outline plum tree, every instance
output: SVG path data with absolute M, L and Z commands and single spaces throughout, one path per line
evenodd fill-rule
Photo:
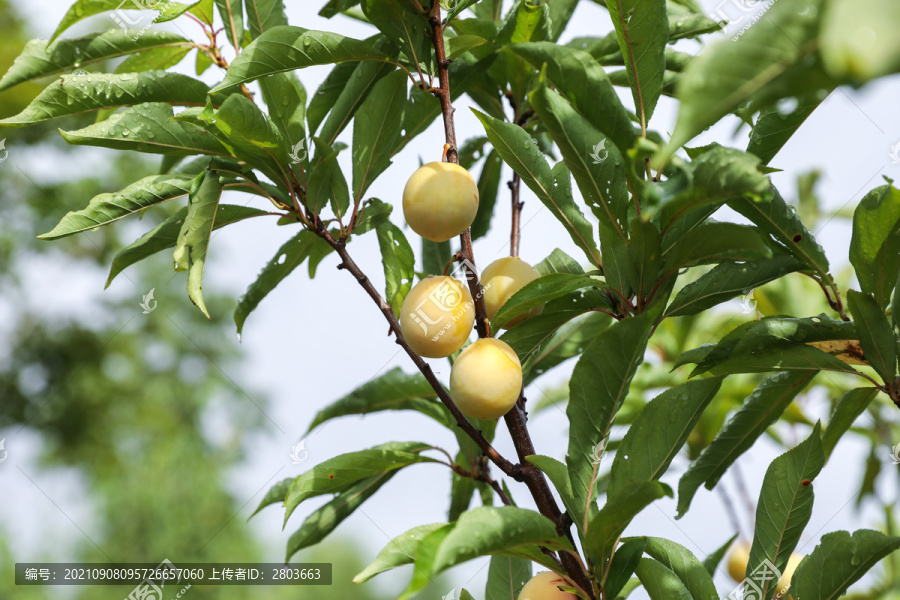
M 519 595 L 517 600 L 578 600 L 574 594 L 560 590 L 558 586 L 572 586 L 569 582 L 561 576 L 554 572 L 550 571 L 546 571 L 538 574 L 530 579 L 523 587 Z
M 900 190 L 890 181 L 868 191 L 854 211 L 848 269 L 838 271 L 816 238 L 820 213 L 811 184 L 801 188 L 796 211 L 770 175 L 785 166 L 776 160 L 792 136 L 836 87 L 900 72 L 895 32 L 900 26 L 897 0 L 784 0 L 766 5 L 764 18 L 746 20 L 739 35 L 693 54 L 703 36 L 722 29 L 695 0 L 625 0 L 616 2 L 500 0 L 322 0 L 321 17 L 359 17 L 372 30 L 359 37 L 289 25 L 282 0 L 206 0 L 192 4 L 168 3 L 160 21 L 184 17 L 203 33 L 111 30 L 77 38 L 61 36 L 72 25 L 111 6 L 106 0 L 77 0 L 50 41 L 33 41 L 0 81 L 1 89 L 64 72 L 19 113 L 0 120 L 0 127 L 21 127 L 64 117 L 81 128 L 62 132 L 68 143 L 164 155 L 159 168 L 65 216 L 43 239 L 89 232 L 146 210 L 160 222 L 114 258 L 110 281 L 127 266 L 166 250 L 186 277 L 188 297 L 206 314 L 202 286 L 214 231 L 251 218 L 270 219 L 287 238 L 238 302 L 234 318 L 239 327 L 268 294 L 306 262 L 311 279 L 326 260 L 354 278 L 417 372 L 384 372 L 318 412 L 314 426 L 339 416 L 397 410 L 416 411 L 455 432 L 459 453 L 415 440 L 353 450 L 273 487 L 261 505 L 284 504 L 288 517 L 307 497 L 336 496 L 306 519 L 287 545 L 289 556 L 327 536 L 397 470 L 436 460 L 423 452 L 441 452 L 453 480 L 447 522 L 409 532 L 392 544 L 415 562 L 415 575 L 401 599 L 415 597 L 428 580 L 464 561 L 491 554 L 495 573 L 510 573 L 515 556 L 518 585 L 529 578 L 534 563 L 558 573 L 587 600 L 615 599 L 627 584 L 670 592 L 683 574 L 659 553 L 666 540 L 647 541 L 647 557 L 619 549 L 634 542 L 625 531 L 651 502 L 673 494 L 671 461 L 682 454 L 692 461 L 678 483 L 677 512 L 683 517 L 700 487 L 711 489 L 758 438 L 788 422 L 806 434 L 793 450 L 793 436 L 772 436 L 785 450 L 767 470 L 753 516 L 754 557 L 782 564 L 813 515 L 813 482 L 858 415 L 875 418 L 871 463 L 891 426 L 884 415 L 900 406 L 898 347 L 900 320 Z M 862 530 L 852 546 L 828 534 L 792 576 L 793 596 L 837 598 L 866 571 L 860 567 L 846 577 L 817 578 L 837 557 L 869 567 L 900 547 L 900 536 Z M 399 155 L 436 128 L 443 125 L 442 139 L 428 139 L 422 151 L 444 147 L 443 159 L 411 174 L 402 195 L 402 213 L 420 239 L 412 243 L 397 222 L 400 202 L 373 198 L 369 189 L 381 175 L 405 179 Z M 565 400 L 569 442 L 563 461 L 544 453 L 546 440 L 533 439 L 528 423 L 542 405 Z M 567 362 L 568 388 L 536 404 L 522 388 Z M 814 385 L 833 403 L 826 428 L 792 401 Z M 485 249 L 509 215 L 509 256 L 479 274 Z M 511 294 L 530 308 L 543 304 L 542 315 L 514 321 L 494 340 Z M 375 236 L 381 256 L 383 288 L 353 258 Z M 553 251 L 533 269 L 518 259 L 520 244 L 536 240 Z M 706 569 L 691 569 L 691 583 L 677 596 L 707 595 L 715 584 Z M 298 72 L 333 64 L 321 87 L 308 95 Z M 472 422 L 503 416 L 515 454 L 494 447 L 495 423 Z M 574 38 L 566 27 L 575 12 L 591 19 L 592 37 Z M 547 225 L 523 228 L 524 203 L 546 213 Z M 716 140 L 728 120 L 744 123 L 750 135 Z M 441 375 L 425 358 L 451 357 L 449 391 Z M 204 81 L 171 69 L 190 53 Z M 520 589 L 493 583 L 484 600 L 515 596 Z M 455 122 L 459 101 L 474 104 L 474 118 Z M 730 572 L 743 576 L 748 561 L 743 547 Z M 454 261 L 464 265 L 465 282 L 445 276 Z M 861 497 L 877 494 L 867 467 Z M 382 556 L 367 574 L 397 565 Z M 453 359 L 475 328 L 479 339 Z M 699 560 L 682 548 L 679 565 Z M 743 319 L 731 309 L 743 294 Z M 134 55 L 107 73 L 110 60 Z M 292 320 L 294 307 L 272 306 Z M 228 199 L 248 193 L 255 205 Z M 750 290 L 764 286 L 757 308 Z M 658 118 L 678 109 L 674 124 Z M 785 522 L 797 536 L 780 535 Z M 468 171 L 480 163 L 477 183 Z M 511 203 L 498 201 L 507 186 Z
M 417 234 L 433 242 L 444 242 L 461 234 L 469 228 L 476 215 L 479 202 L 479 193 L 477 183 L 469 172 L 457 164 L 446 162 L 430 162 L 417 169 L 408 180 L 403 193 L 403 210 L 406 221 Z
M 516 403 L 522 388 L 522 368 L 518 357 L 513 349 L 503 341 L 492 338 L 482 338 L 465 348 L 454 363 L 450 374 L 450 394 L 459 409 L 467 416 L 480 419 L 492 419 L 502 417 Z
M 473 299 L 468 289 L 455 278 L 447 276 L 431 276 L 419 282 L 412 288 L 401 306 L 400 323 L 402 332 L 411 348 L 419 355 L 431 358 L 440 358 L 448 356 L 460 349 L 468 338 L 473 328 L 475 316 Z
M 489 318 L 493 319 L 499 310 L 513 294 L 532 281 L 540 276 L 536 269 L 518 257 L 511 256 L 502 258 L 493 262 L 485 268 L 482 274 L 482 281 L 484 288 L 485 309 Z M 510 328 L 523 322 L 529 318 L 541 314 L 544 305 L 539 305 L 505 323 L 504 328 Z

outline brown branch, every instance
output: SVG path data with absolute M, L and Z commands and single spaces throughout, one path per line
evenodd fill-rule
M 515 257 L 519 256 L 519 247 L 521 232 L 521 228 L 520 223 L 521 213 L 524 203 L 520 201 L 520 178 L 518 174 L 514 172 L 512 179 L 508 184 L 511 193 L 512 211 L 512 217 L 510 241 L 510 256 Z
M 440 2 L 434 0 L 433 7 L 429 20 L 432 29 L 431 36 L 435 49 L 439 83 L 439 87 L 434 89 L 433 93 L 440 100 L 445 132 L 446 143 L 450 145 L 446 153 L 447 162 L 458 164 L 458 153 L 453 116 L 455 110 L 451 103 L 448 69 L 450 62 L 446 57 L 440 11 Z M 476 271 L 470 229 L 466 229 L 460 236 L 461 248 L 461 254 L 464 259 L 463 263 L 469 288 L 475 303 L 476 316 L 475 321 L 476 329 L 480 338 L 488 337 L 487 320 L 482 288 Z
M 476 429 L 460 411 L 436 377 L 428 364 L 410 348 L 403 335 L 398 321 L 391 308 L 384 300 L 367 277 L 349 255 L 343 240 L 335 239 L 325 228 L 321 221 L 317 221 L 316 233 L 334 249 L 341 259 L 338 268 L 350 272 L 381 310 L 395 336 L 396 343 L 407 353 L 437 394 L 439 399 L 448 409 L 461 429 L 475 442 L 485 455 L 507 475 L 517 480 L 521 480 L 523 476 L 521 466 L 512 463 L 501 455 L 487 440 L 480 430 Z
M 523 481 L 529 489 L 541 514 L 549 518 L 556 524 L 559 535 L 566 535 L 575 548 L 574 540 L 569 527 L 553 496 L 543 472 L 526 461 L 526 457 L 536 454 L 526 424 L 527 420 L 524 405 L 525 400 L 523 394 L 517 403 L 504 417 L 514 443 L 520 462 L 517 480 Z M 435 50 L 438 73 L 439 87 L 433 92 L 440 101 L 445 132 L 446 143 L 450 145 L 447 154 L 448 161 L 458 164 L 458 155 L 451 100 L 448 68 L 450 63 L 446 56 L 439 0 L 433 0 L 429 21 L 431 26 L 431 39 Z M 477 332 L 481 339 L 488 336 L 482 287 L 474 270 L 475 263 L 472 248 L 471 233 L 468 228 L 461 236 L 461 253 L 467 273 L 467 279 L 475 303 Z M 559 557 L 560 563 L 570 577 L 584 590 L 592 588 L 579 562 L 568 553 L 562 552 Z

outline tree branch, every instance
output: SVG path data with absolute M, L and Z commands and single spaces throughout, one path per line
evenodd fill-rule
M 540 512 L 556 524 L 559 535 L 566 535 L 575 547 L 571 531 L 552 494 L 549 484 L 541 471 L 526 461 L 526 457 L 536 453 L 527 429 L 523 395 L 519 397 L 518 403 L 504 416 L 519 457 L 519 473 L 531 493 Z M 454 110 L 451 103 L 448 68 L 450 63 L 445 52 L 439 0 L 433 0 L 429 21 L 431 26 L 431 38 L 435 49 L 439 83 L 439 87 L 432 92 L 440 99 L 445 132 L 446 143 L 450 145 L 447 154 L 448 161 L 458 164 L 458 155 L 453 117 Z M 467 279 L 475 303 L 477 332 L 480 338 L 488 337 L 485 308 L 481 285 L 475 272 L 470 229 L 461 234 L 461 252 L 467 272 Z M 577 559 L 564 551 L 559 557 L 562 566 L 568 575 L 583 589 L 593 589 Z
M 453 116 L 455 110 L 451 103 L 448 68 L 450 63 L 445 53 L 439 1 L 435 0 L 429 19 L 432 31 L 431 36 L 435 48 L 439 85 L 433 92 L 440 102 L 445 132 L 446 143 L 450 146 L 445 154 L 447 162 L 458 164 L 458 153 Z M 466 229 L 460 236 L 461 252 L 467 282 L 475 304 L 475 323 L 478 334 L 481 338 L 488 336 L 487 319 L 482 288 L 476 271 L 470 229 Z
M 519 256 L 519 247 L 521 231 L 520 219 L 522 210 L 524 203 L 520 201 L 520 178 L 518 174 L 514 172 L 512 180 L 507 183 L 511 192 L 512 212 L 512 219 L 510 241 L 510 256 L 515 257 Z

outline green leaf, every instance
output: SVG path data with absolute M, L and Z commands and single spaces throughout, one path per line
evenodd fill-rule
M 632 576 L 642 558 L 643 552 L 646 545 L 646 539 L 636 538 L 623 543 L 617 548 L 612 560 L 608 565 L 608 573 L 603 586 L 604 594 L 609 598 L 623 598 L 619 594 Z
M 674 573 L 689 592 L 691 600 L 720 600 L 711 576 L 701 562 L 685 547 L 670 540 L 657 537 L 647 537 L 644 552 Z
M 431 448 L 431 445 L 415 442 L 393 442 L 362 451 L 346 453 L 320 463 L 296 478 L 285 500 L 285 523 L 297 506 L 307 499 L 321 495 L 342 492 L 362 480 L 381 474 L 386 474 L 416 463 L 429 462 L 438 462 L 428 457 L 421 456 L 421 452 Z
M 665 0 L 608 0 L 607 7 L 616 29 L 620 49 L 624 57 L 637 113 L 642 126 L 642 131 L 646 129 L 662 90 L 666 64 L 664 53 L 669 37 Z
M 53 42 L 61 33 L 76 23 L 88 17 L 107 12 L 116 11 L 115 19 L 120 19 L 116 22 L 121 22 L 121 17 L 117 14 L 119 10 L 130 10 L 141 9 L 158 11 L 159 15 L 153 22 L 160 22 L 170 20 L 187 11 L 192 5 L 182 4 L 175 2 L 150 3 L 142 2 L 123 3 L 122 0 L 77 0 L 69 9 L 61 22 L 52 36 L 49 43 Z M 134 36 L 135 32 L 131 31 L 130 35 Z
M 448 411 L 437 399 L 437 394 L 421 373 L 410 375 L 403 372 L 398 366 L 371 380 L 318 412 L 309 427 L 307 433 L 326 422 L 342 416 L 368 414 L 388 410 L 415 410 L 430 417 L 445 426 L 452 427 L 454 422 Z
M 243 5 L 242 0 L 215 0 L 216 7 L 223 22 L 227 37 L 233 48 L 242 48 L 244 29 L 244 24 Z
M 296 74 L 292 73 L 281 73 L 262 79 L 259 83 L 262 94 L 268 110 L 268 115 L 273 124 L 277 127 L 292 147 L 306 138 L 305 122 L 305 108 L 307 97 L 306 91 Z
M 765 18 L 759 20 L 736 40 L 722 39 L 706 47 L 685 69 L 678 84 L 677 93 L 680 104 L 678 120 L 672 137 L 667 147 L 653 162 L 658 163 L 700 133 L 759 94 L 770 84 L 815 51 L 817 31 L 823 0 L 798 0 L 790 3 L 776 3 L 766 13 Z
M 878 393 L 877 388 L 871 387 L 853 389 L 845 393 L 840 400 L 830 418 L 822 437 L 824 451 L 826 458 L 830 456 L 838 442 L 845 432 L 849 430 L 853 423 L 865 410 Z
M 823 99 L 817 94 L 799 98 L 796 108 L 788 114 L 784 114 L 775 107 L 764 108 L 761 112 L 751 131 L 747 152 L 758 156 L 761 160 L 762 164 L 767 165 L 784 146 L 791 137 L 821 103 Z
M 252 515 L 253 516 L 266 507 L 278 503 L 283 503 L 284 500 L 293 482 L 294 478 L 290 477 L 282 480 L 270 488 Z
M 349 190 L 345 179 L 338 163 L 339 150 L 335 150 L 316 164 L 307 178 L 307 193 L 306 202 L 314 214 L 318 214 L 324 206 L 330 202 L 333 211 L 336 217 L 341 218 L 345 215 L 349 205 Z
M 362 0 L 361 7 L 367 19 L 391 40 L 398 47 L 402 49 L 413 62 L 426 65 L 431 63 L 432 50 L 430 38 L 425 35 L 426 30 L 430 35 L 430 26 L 427 19 L 416 11 L 416 3 L 405 0 Z
M 340 94 L 333 103 L 319 135 L 329 146 L 335 143 L 339 134 L 344 130 L 377 83 L 388 74 L 396 69 L 392 64 L 367 61 L 358 63 L 351 63 L 356 67 Z
M 284 5 L 283 0 L 244 0 L 244 4 L 246 16 L 246 23 L 251 34 L 252 39 L 256 39 L 264 32 L 274 27 L 288 24 L 284 9 Z
M 176 45 L 154 48 L 136 53 L 129 56 L 115 68 L 115 73 L 135 73 L 153 70 L 167 70 L 179 63 L 191 51 L 192 47 Z M 207 56 L 198 51 L 198 56 Z
M 702 34 L 715 32 L 720 30 L 721 26 L 715 21 L 702 14 L 693 13 L 681 14 L 672 14 L 671 9 L 668 17 L 669 23 L 669 43 L 682 39 L 692 39 L 697 37 Z M 702 10 L 697 12 L 702 13 Z
M 768 177 L 759 170 L 760 159 L 751 154 L 715 144 L 711 148 L 696 157 L 690 165 L 692 177 L 691 185 L 684 191 L 665 201 L 660 207 L 656 219 L 664 233 L 672 227 L 678 219 L 690 211 L 702 207 L 716 209 L 729 199 L 747 195 L 758 198 L 767 193 L 771 184 Z
M 526 457 L 527 461 L 537 467 L 546 474 L 560 496 L 567 510 L 573 511 L 576 507 L 572 501 L 573 500 L 568 472 L 565 464 L 551 457 L 540 455 L 530 455 Z
M 510 49 L 539 69 L 546 65 L 547 77 L 557 89 L 594 127 L 612 140 L 623 157 L 632 147 L 636 138 L 629 114 L 619 99 L 603 68 L 587 53 L 583 51 L 547 42 L 531 42 L 511 45 Z
M 649 558 L 642 558 L 635 571 L 636 574 L 651 600 L 692 600 L 690 593 L 675 573 L 657 561 Z
M 218 174 L 214 171 L 207 171 L 190 191 L 187 215 L 179 232 L 174 255 L 176 270 L 188 270 L 187 287 L 189 298 L 209 319 L 209 315 L 202 297 L 202 278 L 211 234 L 222 191 L 222 185 Z
M 730 466 L 781 416 L 794 398 L 806 388 L 815 375 L 816 371 L 800 371 L 775 374 L 764 378 L 757 388 L 733 417 L 726 423 L 713 441 L 688 468 L 679 481 L 678 492 L 678 519 L 686 513 L 697 490 L 704 482 L 707 489 L 712 490 Z
M 390 216 L 393 206 L 374 198 L 366 202 L 363 208 L 358 215 L 354 228 L 354 234 L 360 235 L 375 229 L 385 221 Z
M 721 263 L 695 281 L 682 288 L 667 308 L 666 316 L 688 316 L 697 314 L 740 295 L 749 295 L 753 289 L 780 278 L 789 273 L 803 270 L 806 264 L 787 254 L 775 253 L 772 258 L 742 263 L 727 262 Z
M 755 201 L 748 199 L 734 200 L 728 203 L 729 207 L 741 214 L 785 247 L 791 255 L 804 262 L 825 281 L 830 281 L 828 260 L 824 251 L 797 215 L 773 187 L 774 195 L 769 199 Z
M 445 268 L 451 259 L 451 245 L 449 240 L 444 242 L 434 242 L 422 237 L 422 251 L 423 263 L 422 272 L 429 275 L 439 275 L 443 274 Z
M 850 260 L 854 267 L 862 292 L 874 294 L 879 307 L 886 308 L 900 272 L 900 190 L 889 184 L 872 190 L 859 203 L 854 213 L 850 250 Z
M 717 570 L 719 565 L 734 542 L 737 538 L 739 534 L 736 533 L 721 546 L 716 550 L 707 556 L 703 561 L 703 566 L 711 576 L 714 576 Z
M 657 284 L 660 280 L 660 271 L 662 264 L 661 247 L 662 241 L 659 229 L 652 223 L 636 217 L 631 224 L 631 236 L 628 241 L 625 254 L 627 279 L 631 288 L 638 295 L 640 305 L 658 288 Z
M 608 496 L 605 506 L 591 517 L 583 540 L 585 551 L 595 564 L 605 564 L 608 557 L 622 533 L 635 516 L 654 501 L 665 496 L 672 497 L 672 490 L 666 485 L 657 481 L 644 481 L 624 487 L 614 494 Z M 580 524 L 584 514 L 578 514 L 576 521 Z
M 390 165 L 394 147 L 399 139 L 403 123 L 404 108 L 407 100 L 407 77 L 400 71 L 396 71 L 379 80 L 358 110 L 354 123 L 353 140 L 353 198 L 358 202 L 375 179 Z
M 358 66 L 358 62 L 344 62 L 336 64 L 313 94 L 306 111 L 307 120 L 310 134 L 315 133 L 321 123 L 333 108 L 348 86 Z
M 289 562 L 292 556 L 297 552 L 320 542 L 395 475 L 396 471 L 375 475 L 363 480 L 339 493 L 336 497 L 306 518 L 300 528 L 292 534 L 288 541 L 285 561 Z
M 716 375 L 725 375 L 737 373 L 760 373 L 772 371 L 795 371 L 820 370 L 854 374 L 859 373 L 840 359 L 815 347 L 801 344 L 801 345 L 770 349 L 763 353 L 757 352 L 752 352 L 748 354 L 740 354 L 709 369 L 710 373 Z
M 472 49 L 488 42 L 484 38 L 474 35 L 461 35 L 446 39 L 446 54 L 448 60 L 452 60 Z
M 55 239 L 103 226 L 160 203 L 189 194 L 193 180 L 192 176 L 175 174 L 149 176 L 135 182 L 118 192 L 101 194 L 94 197 L 85 209 L 68 213 L 52 231 L 38 236 L 41 239 Z
M 754 227 L 724 222 L 709 222 L 692 229 L 675 242 L 664 256 L 664 273 L 671 273 L 680 268 L 729 260 L 748 261 L 771 257 L 772 252 Z
M 179 233 L 188 213 L 188 207 L 184 207 L 127 247 L 118 252 L 113 260 L 105 288 L 109 286 L 113 279 L 125 268 L 158 252 L 175 246 Z M 265 211 L 250 207 L 231 205 L 220 205 L 215 215 L 213 230 L 252 217 L 267 215 Z
M 542 123 L 558 146 L 585 200 L 601 223 L 613 229 L 624 239 L 628 216 L 629 198 L 625 182 L 623 160 L 616 147 L 606 148 L 607 138 L 580 115 L 558 94 L 550 91 L 545 83 L 529 95 L 530 101 Z
M 422 546 L 418 549 L 416 559 L 417 572 L 408 588 L 399 598 L 404 600 L 419 591 L 431 578 L 449 568 L 480 556 L 492 555 L 515 556 L 529 558 L 535 553 L 540 556 L 537 545 L 551 550 L 572 549 L 568 541 L 557 536 L 555 523 L 536 512 L 509 506 L 501 507 L 480 507 L 464 513 L 448 533 L 429 548 L 427 557 L 422 557 Z
M 900 44 L 893 34 L 900 23 L 900 8 L 895 3 L 878 0 L 861 0 L 854 2 L 843 0 L 835 0 L 826 4 L 820 32 L 822 60 L 829 76 L 840 81 L 848 81 L 857 86 L 872 79 L 897 72 L 900 67 Z
M 755 573 L 765 560 L 782 572 L 812 514 L 814 495 L 813 487 L 810 482 L 818 475 L 825 462 L 820 426 L 817 422 L 809 438 L 791 450 L 778 457 L 770 464 L 763 481 L 756 513 L 756 524 L 754 538 L 747 567 L 748 579 L 753 580 Z M 777 585 L 776 580 L 755 581 L 762 591 L 761 598 L 769 598 Z
M 115 29 L 89 35 L 75 39 L 60 40 L 51 47 L 46 40 L 32 40 L 28 42 L 20 55 L 0 80 L 0 91 L 4 91 L 20 83 L 42 77 L 59 73 L 70 68 L 82 68 L 87 65 L 137 52 L 163 48 L 189 48 L 190 42 L 181 36 L 168 32 L 149 30 L 135 39 L 134 32 Z
M 229 156 L 229 152 L 213 135 L 192 123 L 172 120 L 174 114 L 171 106 L 164 103 L 148 103 L 135 106 L 113 115 L 106 120 L 75 131 L 62 131 L 61 134 L 67 143 L 74 145 L 85 145 L 124 150 L 130 150 L 174 156 L 184 156 L 196 154 L 205 154 L 219 156 Z
M 698 366 L 691 376 L 706 372 L 726 359 L 813 342 L 857 339 L 856 329 L 853 323 L 832 319 L 823 314 L 813 317 L 796 318 L 792 317 L 767 317 L 758 321 L 745 323 L 728 334 L 714 347 L 713 351 L 705 354 L 700 361 L 679 359 L 679 365 L 688 362 L 697 362 Z
M 524 559 L 505 556 L 493 556 L 490 561 L 485 593 L 485 600 L 516 600 L 525 584 L 532 576 L 531 562 Z
M 601 332 L 608 328 L 612 320 L 608 315 L 598 312 L 585 313 L 586 309 L 577 308 L 571 311 L 555 311 L 533 317 L 505 333 L 501 339 L 511 345 L 523 362 L 524 380 L 526 385 L 564 361 L 581 354 L 584 348 Z
M 399 315 L 402 303 L 412 286 L 415 270 L 415 256 L 403 232 L 389 221 L 385 221 L 376 228 L 377 235 L 383 263 L 386 283 L 385 301 L 392 307 L 395 315 Z
M 184 75 L 162 71 L 149 71 L 136 74 L 132 73 L 114 74 L 100 73 L 64 75 L 46 88 L 19 114 L 0 121 L 0 127 L 19 127 L 59 117 L 110 108 L 116 108 L 149 102 L 164 102 L 172 105 L 205 106 L 208 88 L 203 82 Z
M 485 236 L 490 229 L 491 221 L 494 213 L 494 209 L 500 186 L 503 162 L 500 156 L 494 149 L 486 157 L 478 180 L 479 200 L 477 212 L 471 227 L 471 237 L 473 241 Z
M 570 424 L 568 451 L 568 468 L 574 496 L 578 507 L 587 507 L 592 491 L 593 475 L 596 471 L 597 445 L 607 440 L 616 415 L 628 393 L 630 383 L 639 365 L 643 362 L 645 350 L 655 322 L 655 313 L 646 313 L 639 316 L 618 321 L 597 336 L 587 347 L 575 367 L 569 384 L 570 398 L 566 411 Z M 572 518 L 581 517 L 584 513 L 580 512 Z
M 267 75 L 319 65 L 350 61 L 371 60 L 387 61 L 388 57 L 366 41 L 357 40 L 333 33 L 309 30 L 291 26 L 277 26 L 266 30 L 238 55 L 231 64 L 223 81 L 210 90 L 210 94 L 220 95 Z
M 900 537 L 887 536 L 880 532 L 871 530 L 857 530 L 852 535 L 845 531 L 837 531 L 823 535 L 819 544 L 798 566 L 791 580 L 790 594 L 797 598 L 815 598 L 819 600 L 834 600 L 845 595 L 848 587 L 857 581 L 868 571 L 884 558 L 900 548 Z
M 552 300 L 559 298 L 577 290 L 589 287 L 600 289 L 605 289 L 605 283 L 599 279 L 595 279 L 586 275 L 576 275 L 559 273 L 543 276 L 530 282 L 512 295 L 500 308 L 492 321 L 492 328 L 500 329 L 513 318 L 530 310 L 535 307 L 543 305 Z
M 718 392 L 722 382 L 721 378 L 710 378 L 690 381 L 671 388 L 658 396 L 644 407 L 629 428 L 616 451 L 607 492 L 611 496 L 630 485 L 643 481 L 658 480 L 667 470 L 672 461 L 681 449 L 706 408 Z
M 212 26 L 214 22 L 214 0 L 201 0 L 198 2 L 194 3 L 188 12 L 198 17 L 200 20 L 208 25 Z
M 848 290 L 848 307 L 854 320 L 863 352 L 866 360 L 882 378 L 886 385 L 892 384 L 897 375 L 898 352 L 896 336 L 884 312 L 872 295 Z
M 308 258 L 315 248 L 321 244 L 327 244 L 316 234 L 308 230 L 303 230 L 282 245 L 271 260 L 267 263 L 255 280 L 240 298 L 234 313 L 234 320 L 240 335 L 247 317 L 274 288 Z
M 560 164 L 552 171 L 533 140 L 524 129 L 516 125 L 504 122 L 474 110 L 484 126 L 491 144 L 510 167 L 520 176 L 522 180 L 563 225 L 575 243 L 582 249 L 593 264 L 600 264 L 600 255 L 593 237 L 593 228 L 581 212 L 572 197 L 568 171 Z
M 392 539 L 379 554 L 374 561 L 361 572 L 353 578 L 353 582 L 358 584 L 367 581 L 376 575 L 394 568 L 413 562 L 417 546 L 424 538 L 438 530 L 449 531 L 455 524 L 448 524 L 436 523 L 416 527 Z
M 254 102 L 239 94 L 230 95 L 215 114 L 207 118 L 213 121 L 212 125 L 218 133 L 218 139 L 226 145 L 234 156 L 255 165 L 274 181 L 287 183 L 289 178 L 285 170 L 290 150 L 285 139 L 269 119 Z M 201 120 L 207 120 L 206 116 L 201 114 Z

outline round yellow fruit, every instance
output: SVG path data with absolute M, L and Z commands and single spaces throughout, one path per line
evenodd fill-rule
M 401 306 L 400 322 L 402 334 L 411 348 L 422 357 L 439 358 L 449 356 L 461 348 L 467 340 L 473 328 L 475 317 L 474 303 L 468 288 L 455 278 L 446 276 L 430 276 L 413 286 Z
M 574 594 L 559 590 L 558 586 L 571 586 L 571 584 L 563 577 L 553 572 L 547 571 L 538 574 L 528 581 L 523 587 L 518 597 L 518 600 L 578 600 Z
M 492 419 L 501 417 L 508 412 L 516 402 L 520 394 L 523 381 L 521 363 L 512 348 L 504 342 L 493 338 L 484 338 L 478 340 L 463 350 L 453 365 L 450 376 L 450 395 L 461 411 L 468 417 L 480 419 Z
M 797 567 L 803 559 L 803 555 L 795 553 L 792 553 L 778 583 L 777 593 L 781 593 L 790 585 L 792 577 Z M 791 600 L 791 596 L 789 594 L 784 596 L 787 600 Z
M 456 164 L 444 162 L 433 162 L 424 165 L 414 172 L 407 182 L 403 194 L 403 209 L 405 218 L 410 227 L 419 235 L 434 242 L 443 242 L 461 234 L 470 227 L 476 215 L 479 199 L 477 183 L 468 171 Z
M 495 261 L 486 267 L 482 274 L 481 282 L 484 288 L 484 297 L 486 312 L 489 318 L 493 319 L 499 310 L 509 299 L 516 292 L 541 275 L 529 264 L 517 257 L 506 257 Z M 503 327 L 507 328 L 512 327 L 542 312 L 544 306 L 540 305 L 508 321 Z
M 739 540 L 734 546 L 728 558 L 727 569 L 729 576 L 736 582 L 740 583 L 746 578 L 746 571 L 750 556 L 750 551 L 751 547 L 750 543 L 744 540 Z

